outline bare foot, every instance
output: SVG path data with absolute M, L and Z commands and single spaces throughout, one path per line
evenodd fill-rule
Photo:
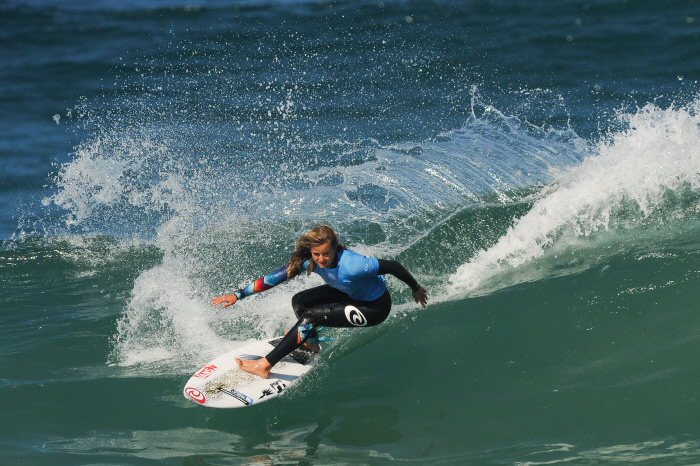
M 269 363 L 265 357 L 261 359 L 256 361 L 246 360 L 242 360 L 236 357 L 235 360 L 241 370 L 242 370 L 266 379 L 268 378 L 272 367 Z

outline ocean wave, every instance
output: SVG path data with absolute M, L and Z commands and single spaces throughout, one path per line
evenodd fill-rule
M 615 234 L 622 238 L 646 236 L 649 229 L 663 233 L 652 233 L 650 242 L 660 241 L 672 230 L 679 241 L 687 229 L 678 227 L 684 225 L 697 228 L 700 193 L 700 117 L 697 111 L 700 100 L 685 107 L 663 109 L 654 104 L 649 104 L 632 113 L 620 113 L 619 118 L 626 128 L 601 141 L 580 164 L 558 170 L 553 175 L 554 181 L 543 190 L 527 213 L 516 220 L 511 228 L 491 247 L 481 250 L 450 277 L 451 293 L 464 294 L 476 290 L 483 281 L 500 273 L 540 259 L 546 255 L 552 256 L 576 242 L 584 249 L 591 246 L 581 244 L 581 239 L 605 239 Z M 603 250 L 606 246 L 598 246 L 601 254 L 614 254 Z M 619 239 L 617 244 L 628 243 Z

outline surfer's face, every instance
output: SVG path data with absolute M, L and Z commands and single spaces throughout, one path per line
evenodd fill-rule
M 331 243 L 328 242 L 321 245 L 312 247 L 310 250 L 311 251 L 312 259 L 319 267 L 323 268 L 327 268 L 332 265 L 335 259 L 336 249 L 331 247 Z

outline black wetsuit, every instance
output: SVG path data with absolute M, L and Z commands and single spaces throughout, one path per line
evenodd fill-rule
M 374 300 L 360 300 L 354 299 L 345 292 L 327 284 L 297 293 L 292 300 L 292 305 L 298 320 L 296 324 L 281 341 L 266 357 L 269 364 L 274 365 L 307 340 L 314 337 L 316 326 L 339 327 L 360 327 L 377 325 L 385 320 L 389 315 L 392 304 L 390 294 L 384 285 L 384 293 Z M 419 284 L 415 279 L 399 262 L 378 259 L 377 276 L 391 274 L 406 283 L 414 291 L 419 290 Z M 315 327 L 307 334 L 300 338 L 298 328 L 309 324 Z

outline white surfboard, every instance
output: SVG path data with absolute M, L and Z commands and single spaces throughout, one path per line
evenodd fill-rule
M 185 385 L 184 396 L 188 399 L 204 406 L 215 408 L 239 408 L 261 403 L 280 395 L 313 367 L 319 354 L 302 346 L 276 364 L 273 368 L 267 380 L 240 370 L 234 358 L 253 360 L 261 359 L 268 354 L 282 338 L 278 338 L 254 342 L 234 350 L 215 359 L 196 372 Z

